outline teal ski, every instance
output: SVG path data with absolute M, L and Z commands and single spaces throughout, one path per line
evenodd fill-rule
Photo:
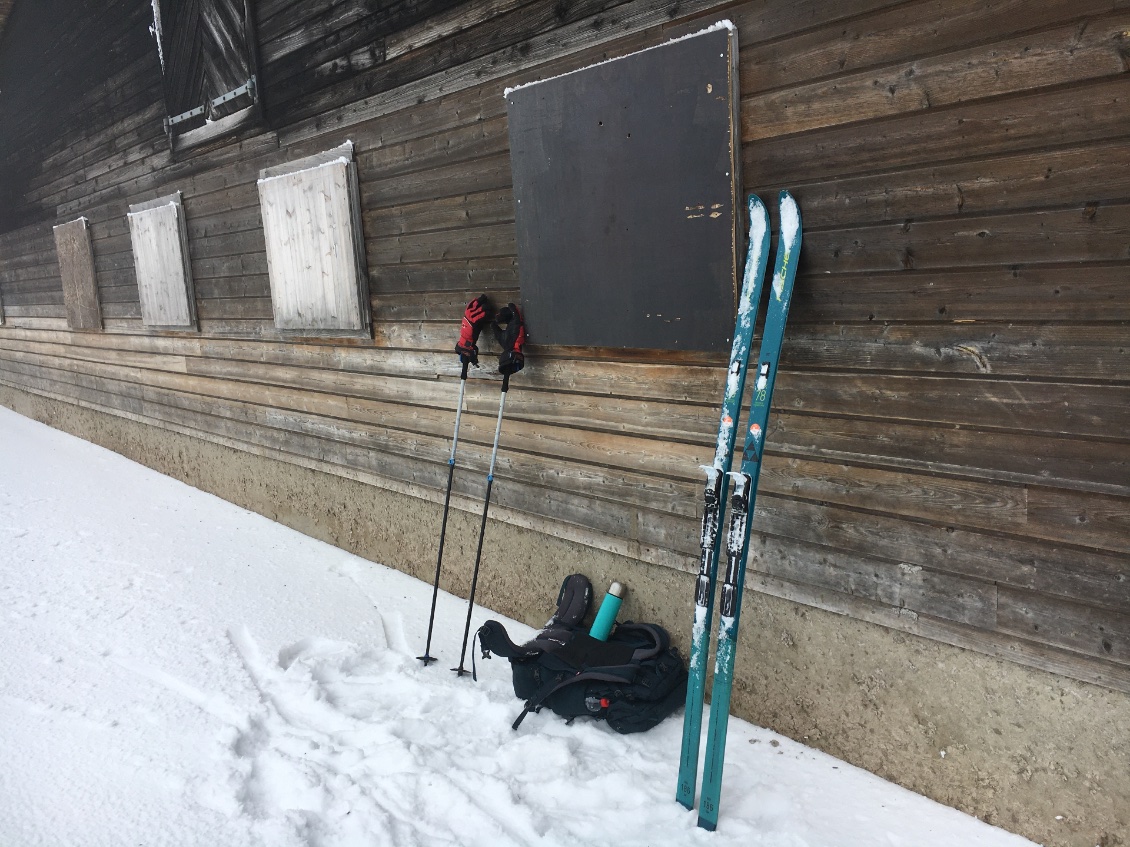
M 751 344 L 768 260 L 770 227 L 767 209 L 757 196 L 750 195 L 748 201 L 749 225 L 749 247 L 743 280 L 713 463 L 704 469 L 707 475 L 702 522 L 700 564 L 695 591 L 695 609 L 690 654 L 688 688 L 676 799 L 688 809 L 693 808 L 697 781 L 704 689 L 711 630 L 720 537 L 718 531 L 724 509 Z
M 801 245 L 801 220 L 798 206 L 788 191 L 782 191 L 779 199 L 781 220 L 774 271 L 740 471 L 728 474 L 733 478 L 730 518 L 726 541 L 727 568 L 721 591 L 718 642 L 698 826 L 713 831 L 717 825 L 739 621 L 752 519 L 772 396 Z

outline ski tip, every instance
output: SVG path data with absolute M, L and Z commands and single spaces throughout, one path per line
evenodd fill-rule
M 747 202 L 747 207 L 751 215 L 756 209 L 764 208 L 764 204 L 758 195 L 752 193 L 748 195 Z
M 799 246 L 801 227 L 801 216 L 799 207 L 796 201 L 787 190 L 783 190 L 779 198 L 780 220 L 780 238 L 785 244 Z M 777 285 L 776 279 L 773 285 L 776 291 Z M 794 262 L 791 267 L 796 267 Z
M 778 203 L 782 216 L 782 222 L 784 225 L 783 229 L 789 229 L 790 218 L 796 220 L 795 229 L 799 231 L 800 211 L 798 203 L 788 190 L 782 190 L 779 195 L 778 199 Z

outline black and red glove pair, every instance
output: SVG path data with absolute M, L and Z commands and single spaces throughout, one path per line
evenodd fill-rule
M 455 350 L 463 364 L 472 364 L 478 367 L 478 354 L 477 341 L 484 326 L 493 319 L 493 330 L 501 349 L 499 372 L 506 375 L 520 371 L 524 365 L 523 347 L 526 340 L 526 333 L 520 311 L 514 303 L 509 303 L 496 314 L 487 297 L 484 293 L 469 303 L 466 308 L 462 320 L 460 334 Z

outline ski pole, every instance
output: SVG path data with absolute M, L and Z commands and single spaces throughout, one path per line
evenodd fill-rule
M 430 655 L 430 651 L 442 564 L 456 459 L 457 445 L 470 361 L 463 361 L 452 445 L 448 465 L 448 473 L 439 540 L 439 547 L 437 558 L 429 618 L 426 643 L 424 654 L 417 657 L 426 666 L 437 659 Z
M 453 439 L 448 465 L 448 473 L 442 518 L 425 650 L 423 655 L 416 657 L 427 666 L 436 659 L 430 652 L 445 542 L 460 426 L 469 366 L 478 366 L 478 356 L 477 341 L 482 328 L 491 318 L 494 309 L 484 293 L 468 304 L 463 315 L 460 336 L 455 348 L 462 365 Z
M 519 371 L 524 365 L 523 347 L 526 339 L 526 332 L 520 311 L 513 302 L 499 310 L 497 317 L 493 324 L 494 332 L 502 351 L 499 360 L 499 371 L 503 376 L 496 427 L 487 479 L 482 516 L 469 596 L 466 620 L 459 665 L 452 669 L 459 676 L 467 674 L 464 664 L 476 591 L 498 450 L 502 423 L 510 375 Z
M 477 547 L 468 602 L 467 613 L 459 664 L 453 671 L 459 676 L 469 673 L 464 667 L 464 662 L 467 646 L 480 566 L 494 475 L 506 396 L 508 390 L 510 373 L 503 376 L 497 420 L 487 481 Z

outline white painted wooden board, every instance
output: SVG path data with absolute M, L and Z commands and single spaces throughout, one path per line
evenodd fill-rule
M 354 332 L 367 328 L 359 292 L 357 255 L 349 189 L 350 179 L 347 159 L 341 158 L 314 167 L 261 179 L 259 186 L 275 324 L 279 329 Z
M 183 211 L 176 198 L 167 198 L 167 202 L 142 210 L 132 211 L 128 214 L 143 323 L 147 326 L 167 328 L 195 328 L 195 313 L 191 299 L 193 295 L 183 249 Z

